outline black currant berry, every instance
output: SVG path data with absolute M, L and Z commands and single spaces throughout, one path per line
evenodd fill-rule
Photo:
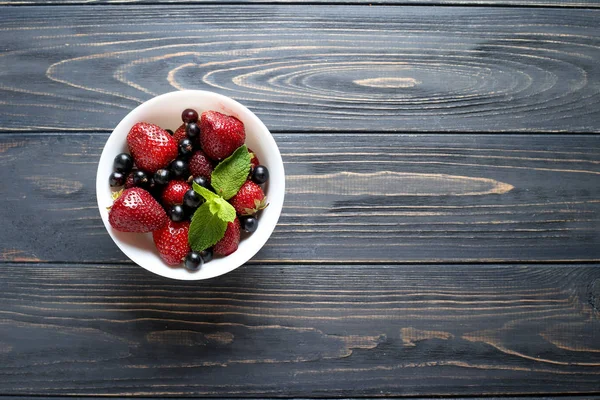
M 109 176 L 109 185 L 112 187 L 119 187 L 124 185 L 126 179 L 126 175 L 120 172 L 116 171 Z
M 181 117 L 183 122 L 186 123 L 196 123 L 198 120 L 198 112 L 192 109 L 185 109 L 182 113 Z
M 188 138 L 185 138 L 180 140 L 178 145 L 179 147 L 179 155 L 186 158 L 192 155 L 194 151 L 194 148 L 192 140 Z
M 259 184 L 263 184 L 268 181 L 269 177 L 269 172 L 268 170 L 265 166 L 259 165 L 254 168 L 251 179 L 256 183 Z
M 126 175 L 126 174 L 132 170 L 133 166 L 133 159 L 130 154 L 125 153 L 121 153 L 116 156 L 114 160 L 113 166 L 115 171 L 120 172 Z
M 190 209 L 194 209 L 198 207 L 202 202 L 202 197 L 196 193 L 192 188 L 185 193 L 183 201 L 184 205 L 190 208 Z
M 200 252 L 201 257 L 204 262 L 205 263 L 206 263 L 210 262 L 213 258 L 213 252 L 212 248 L 210 248 Z
M 186 127 L 186 136 L 191 139 L 193 139 L 199 136 L 200 134 L 200 129 L 198 125 L 194 122 L 190 123 L 188 123 Z
M 186 214 L 184 208 L 180 205 L 173 205 L 169 211 L 169 215 L 172 221 L 177 222 L 181 222 L 185 220 L 186 216 Z
M 154 176 L 154 180 L 155 184 L 160 185 L 162 186 L 167 184 L 169 182 L 171 174 L 169 170 L 167 169 L 160 169 L 155 172 Z
M 186 256 L 185 258 L 184 265 L 187 270 L 191 272 L 195 272 L 199 270 L 202 266 L 203 264 L 203 260 L 200 253 L 194 251 L 190 251 Z
M 206 178 L 201 176 L 196 176 L 193 181 L 197 184 L 212 191 L 212 189 L 210 184 Z
M 134 186 L 143 188 L 147 189 L 151 186 L 152 182 L 148 174 L 143 171 L 139 170 L 135 170 L 133 174 L 133 178 Z
M 188 172 L 188 163 L 185 161 L 180 159 L 176 159 L 171 163 L 170 168 L 172 174 L 174 178 L 187 178 L 187 176 L 185 176 Z
M 255 232 L 258 227 L 258 222 L 257 218 L 253 217 L 246 217 L 240 220 L 242 227 L 245 231 L 250 233 Z

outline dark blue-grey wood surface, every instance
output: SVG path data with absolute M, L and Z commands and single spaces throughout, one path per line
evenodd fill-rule
M 415 397 L 499 398 L 597 397 L 600 393 L 600 18 L 597 1 L 514 0 L 365 2 L 260 2 L 144 1 L 114 5 L 75 0 L 45 2 L 5 0 L 0 7 L 0 396 L 11 400 L 79 396 L 313 398 L 382 398 Z M 175 282 L 155 276 L 129 262 L 106 235 L 98 214 L 94 190 L 97 161 L 109 132 L 128 111 L 156 94 L 184 88 L 214 90 L 247 104 L 271 129 L 283 155 L 287 176 L 286 201 L 280 223 L 265 247 L 247 265 L 225 276 L 204 282 Z
M 0 16 L 2 43 L 0 92 L 7 101 L 0 104 L 0 131 L 67 131 L 96 130 L 110 131 L 127 112 L 152 96 L 173 90 L 190 88 L 217 91 L 239 100 L 256 112 L 271 130 L 290 132 L 374 131 L 411 132 L 599 132 L 600 120 L 600 40 L 600 10 L 586 9 L 489 7 L 317 6 L 295 5 L 165 5 L 157 6 L 99 6 L 3 7 Z M 39 117 L 24 123 L 23 110 Z
M 599 231 L 600 213 L 600 135 L 546 135 L 372 134 L 308 134 L 275 134 L 284 162 L 286 173 L 286 198 L 280 221 L 270 240 L 255 258 L 254 262 L 332 262 L 336 263 L 483 262 L 600 261 Z M 5 150 L 0 155 L 0 163 L 19 184 L 0 198 L 0 218 L 5 221 L 3 245 L 8 252 L 3 259 L 32 258 L 44 261 L 127 262 L 127 257 L 120 252 L 106 233 L 95 203 L 95 167 L 108 134 L 70 133 L 7 133 L 0 136 L 0 144 Z

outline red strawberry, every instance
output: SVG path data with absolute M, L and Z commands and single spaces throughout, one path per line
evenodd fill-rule
M 229 200 L 239 215 L 252 215 L 266 207 L 264 193 L 261 187 L 248 179 L 242 186 L 236 195 Z
M 214 245 L 213 250 L 214 254 L 219 255 L 226 256 L 236 251 L 238 247 L 240 240 L 240 231 L 241 229 L 239 219 L 235 218 L 233 222 L 229 222 L 223 238 Z
M 186 124 L 184 123 L 174 132 L 173 137 L 176 143 L 179 143 L 180 140 L 186 138 Z
M 163 205 L 167 206 L 171 206 L 177 204 L 181 205 L 183 203 L 183 199 L 186 192 L 192 188 L 189 184 L 184 181 L 176 180 L 172 180 L 174 181 L 169 181 L 162 193 L 162 201 Z
M 252 150 L 248 148 L 248 152 L 250 153 L 251 157 L 251 168 L 255 168 L 256 166 L 260 165 L 260 162 L 256 154 Z
M 146 191 L 140 188 L 132 188 L 130 189 L 125 189 L 121 195 L 114 202 L 109 212 L 109 221 L 111 226 L 118 231 L 127 232 L 137 232 L 141 233 L 154 231 L 159 228 L 167 222 L 168 218 L 164 210 L 156 200 Z
M 200 126 L 201 130 L 200 140 L 203 151 L 213 160 L 221 160 L 232 154 L 236 149 L 244 144 L 245 138 L 245 131 L 243 123 L 234 117 L 225 115 L 215 111 L 207 111 L 201 114 Z
M 139 122 L 132 127 L 127 137 L 127 142 L 130 152 L 133 157 L 138 168 L 151 173 L 155 172 L 159 169 L 167 166 L 178 154 L 178 147 L 177 143 L 170 134 L 158 126 L 153 124 L 143 122 Z
M 190 251 L 190 247 L 188 243 L 189 222 L 174 222 L 170 220 L 163 227 L 153 232 L 153 239 L 161 257 L 168 265 L 176 265 L 181 264 L 186 254 Z
M 205 153 L 201 151 L 197 151 L 191 158 L 189 162 L 189 169 L 191 173 L 194 177 L 200 176 L 205 177 L 210 184 L 211 176 L 213 170 L 213 166 L 211 161 L 206 157 Z

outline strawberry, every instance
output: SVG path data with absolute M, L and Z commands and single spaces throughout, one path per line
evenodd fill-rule
M 235 218 L 233 222 L 229 222 L 223 238 L 216 243 L 213 248 L 214 254 L 219 255 L 226 256 L 236 251 L 238 247 L 240 240 L 240 232 L 241 228 L 239 219 Z
M 169 133 L 158 126 L 153 124 L 143 122 L 139 122 L 132 127 L 127 137 L 127 144 L 138 168 L 150 173 L 154 173 L 159 169 L 167 166 L 178 154 L 178 146 L 176 141 Z
M 261 187 L 248 179 L 241 187 L 236 195 L 229 200 L 239 215 L 253 215 L 260 210 L 264 209 L 267 205 L 265 203 L 265 195 Z
M 169 182 L 165 188 L 162 193 L 162 201 L 163 205 L 168 206 L 179 204 L 179 205 L 183 204 L 183 199 L 186 192 L 192 188 L 189 184 L 183 181 L 179 180 L 174 180 Z
M 174 222 L 170 220 L 163 227 L 153 232 L 153 239 L 161 257 L 168 265 L 177 265 L 181 264 L 186 255 L 190 251 L 190 247 L 188 243 L 189 222 Z
M 159 228 L 167 222 L 168 218 L 164 210 L 148 191 L 139 188 L 132 188 L 124 190 L 120 196 L 115 200 L 109 212 L 109 223 L 116 230 L 124 232 L 137 232 L 141 233 L 154 231 Z
M 201 114 L 200 126 L 201 130 L 200 140 L 203 151 L 213 160 L 221 160 L 232 154 L 236 149 L 244 144 L 245 138 L 245 132 L 244 125 L 241 121 L 234 117 L 225 115 L 215 111 L 207 111 Z
M 251 157 L 251 168 L 255 168 L 256 166 L 260 165 L 260 162 L 258 158 L 254 152 L 250 149 L 248 147 L 248 152 L 250 153 Z
M 210 184 L 211 176 L 213 170 L 213 165 L 211 161 L 206 157 L 205 153 L 201 151 L 197 151 L 191 158 L 189 162 L 189 169 L 192 175 L 195 177 L 201 176 L 207 179 Z
M 186 124 L 184 123 L 174 132 L 173 137 L 176 143 L 179 143 L 179 141 L 186 138 Z

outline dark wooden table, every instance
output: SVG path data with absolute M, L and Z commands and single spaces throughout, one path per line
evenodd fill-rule
M 359 0 L 189 1 L 1 0 L 0 19 L 0 394 L 3 398 L 37 396 L 246 397 L 273 398 L 458 397 L 600 395 L 600 3 L 596 0 Z M 111 130 L 130 109 L 155 95 L 182 88 L 206 89 L 233 97 L 251 108 L 273 132 L 285 161 L 288 191 L 280 223 L 264 249 L 247 265 L 223 277 L 203 282 L 179 282 L 159 278 L 132 264 L 112 242 L 101 223 L 95 200 L 95 171 L 102 147 Z

